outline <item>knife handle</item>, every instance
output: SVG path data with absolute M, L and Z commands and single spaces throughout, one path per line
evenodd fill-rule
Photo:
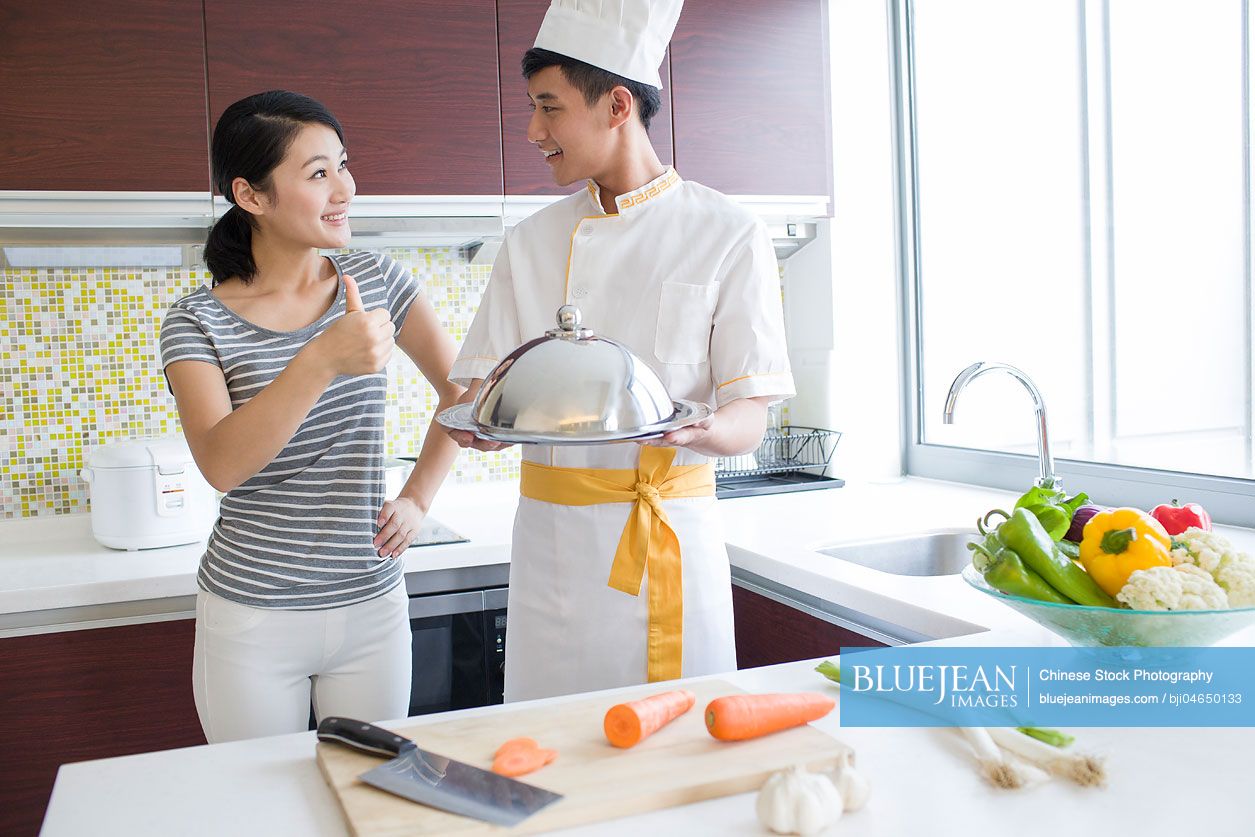
M 328 716 L 319 723 L 316 734 L 320 741 L 340 743 L 361 751 L 392 757 L 416 746 L 412 741 L 380 727 L 361 721 L 342 717 Z

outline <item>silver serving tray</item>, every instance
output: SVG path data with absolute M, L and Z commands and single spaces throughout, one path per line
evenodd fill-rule
M 641 441 L 659 438 L 668 432 L 697 423 L 709 417 L 713 412 L 708 405 L 685 400 L 672 400 L 675 411 L 671 419 L 665 422 L 627 431 L 600 431 L 563 433 L 553 432 L 531 432 L 489 428 L 476 422 L 473 417 L 474 405 L 470 403 L 460 404 L 439 413 L 436 418 L 437 422 L 448 429 L 468 431 L 485 440 L 515 444 L 566 445 L 591 445 Z

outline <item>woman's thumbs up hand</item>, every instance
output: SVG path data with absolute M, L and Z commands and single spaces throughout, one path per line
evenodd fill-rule
M 395 328 L 386 309 L 382 308 L 366 311 L 357 285 L 352 276 L 345 274 L 345 313 L 335 320 L 316 340 L 319 349 L 336 375 L 363 375 L 376 373 L 383 369 L 393 353 Z
M 361 298 L 360 293 L 355 280 L 351 275 L 345 274 L 343 277 L 345 288 L 345 298 L 346 314 L 358 312 L 364 313 L 365 311 Z

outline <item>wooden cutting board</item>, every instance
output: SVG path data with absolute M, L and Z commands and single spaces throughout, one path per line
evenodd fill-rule
M 668 690 L 665 685 L 654 685 L 606 696 L 466 718 L 396 730 L 429 751 L 489 769 L 496 748 L 511 737 L 528 736 L 560 753 L 554 762 L 521 780 L 564 794 L 563 798 L 511 829 L 422 806 L 364 784 L 355 777 L 384 761 L 337 744 L 318 743 L 317 759 L 355 837 L 418 835 L 529 834 L 616 818 L 758 789 L 771 773 L 797 763 L 818 771 L 834 767 L 847 746 L 810 725 L 743 742 L 719 742 L 707 734 L 703 709 L 712 698 L 744 691 L 723 681 L 700 681 L 688 687 L 697 695 L 694 708 L 637 746 L 623 751 L 608 744 L 603 734 L 603 718 L 610 705 Z

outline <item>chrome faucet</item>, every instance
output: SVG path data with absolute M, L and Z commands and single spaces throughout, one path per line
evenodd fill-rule
M 973 380 L 986 372 L 1002 370 L 1016 378 L 1027 389 L 1033 400 L 1036 416 L 1038 440 L 1039 475 L 1035 484 L 1044 488 L 1061 488 L 1062 478 L 1056 475 L 1049 445 L 1045 404 L 1039 389 L 1023 371 L 1007 364 L 990 362 L 977 362 L 967 367 L 958 374 L 952 383 L 946 399 L 943 417 L 943 424 L 954 424 L 954 411 L 960 392 Z

